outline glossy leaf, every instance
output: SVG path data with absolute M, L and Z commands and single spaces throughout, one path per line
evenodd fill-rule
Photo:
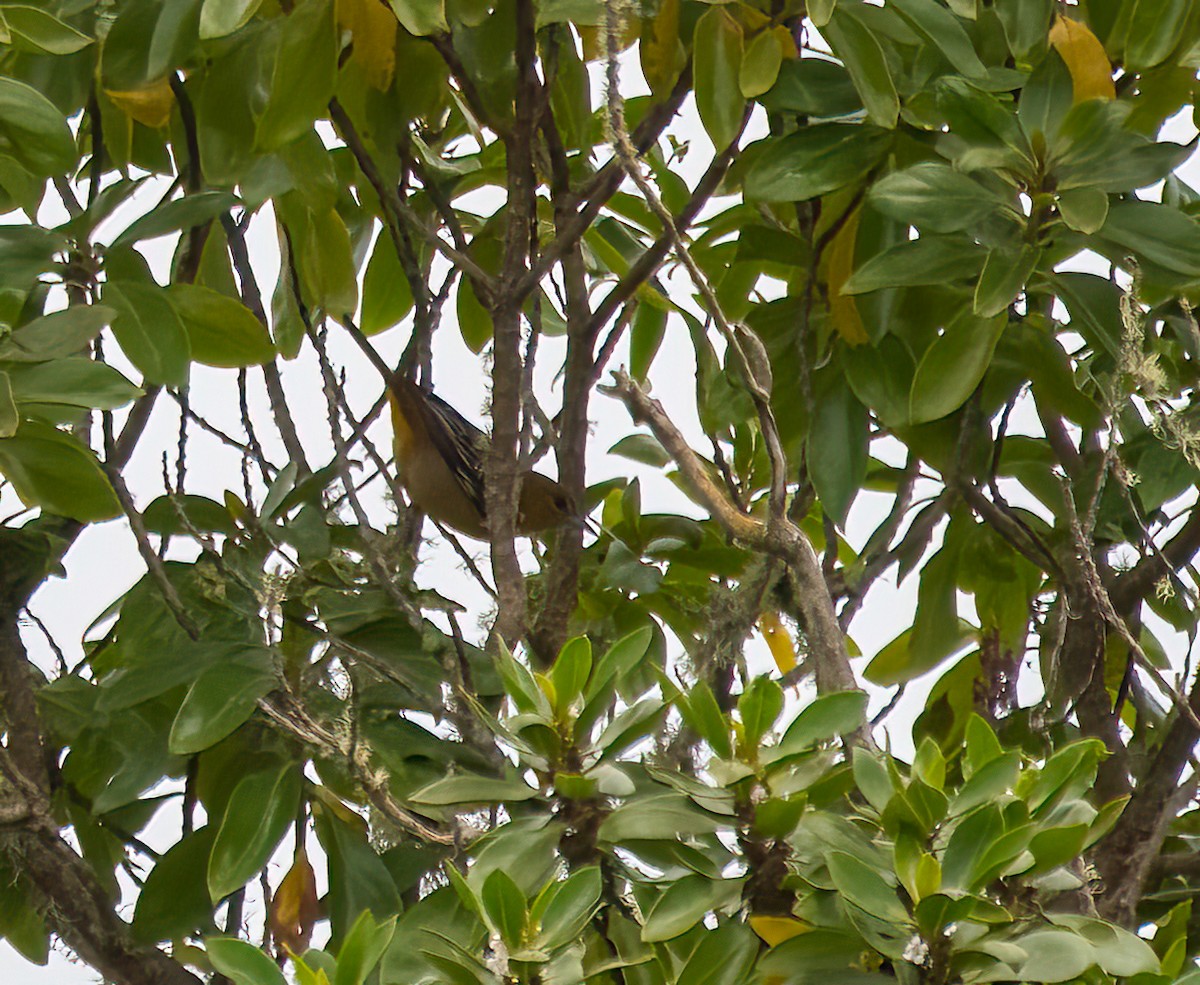
M 871 204 L 886 215 L 924 230 L 939 233 L 949 233 L 968 229 L 1007 204 L 1003 198 L 973 178 L 943 163 L 928 161 L 885 176 L 872 186 L 869 197 Z
M 46 512 L 72 518 L 86 523 L 113 518 L 122 512 L 116 494 L 93 454 L 72 436 L 46 424 L 26 420 L 12 437 L 0 439 L 0 473 L 12 483 L 19 496 L 27 505 L 39 507 Z
M 190 341 L 181 319 L 167 292 L 157 287 L 136 283 L 109 283 L 104 290 L 104 303 L 117 313 L 112 326 L 118 342 L 129 359 L 144 375 L 148 382 L 182 387 L 187 382 L 191 357 Z
M 237 985 L 285 985 L 284 976 L 275 963 L 265 952 L 246 941 L 235 938 L 220 937 L 206 939 L 206 952 L 209 959 L 218 971 L 229 978 Z
M 258 699 L 278 685 L 276 673 L 267 654 L 263 652 L 256 657 L 248 655 L 231 664 L 215 666 L 206 671 L 192 683 L 171 727 L 169 742 L 171 751 L 183 755 L 198 752 L 213 745 L 247 720 L 256 708 Z
M 140 395 L 141 391 L 115 369 L 103 363 L 80 357 L 70 357 L 46 362 L 11 365 L 7 373 L 11 389 L 11 396 L 19 404 L 60 404 L 78 407 L 110 410 L 123 406 Z
M 738 82 L 743 58 L 743 35 L 741 27 L 722 6 L 712 6 L 702 15 L 695 28 L 694 49 L 697 108 L 706 131 L 717 149 L 722 151 L 737 136 L 744 107 L 744 99 Z
M 311 129 L 317 119 L 325 116 L 329 99 L 333 95 L 337 65 L 337 35 L 334 17 L 334 4 L 328 0 L 302 0 L 289 15 L 281 19 L 278 45 L 267 103 L 256 121 L 255 145 L 262 150 L 276 150 Z
M 800 712 L 784 732 L 780 740 L 780 748 L 788 750 L 800 750 L 854 731 L 863 726 L 867 694 L 857 691 L 848 691 L 820 696 Z
M 49 100 L 28 85 L 11 78 L 0 78 L 0 152 L 13 158 L 35 175 L 48 176 L 70 170 L 76 158 L 75 142 L 65 118 Z
M 799 201 L 813 198 L 858 182 L 875 167 L 888 148 L 891 138 L 886 132 L 872 126 L 855 124 L 826 124 L 807 127 L 788 137 L 770 140 L 745 177 L 747 196 L 767 202 Z
M 843 4 L 834 8 L 832 18 L 822 31 L 829 40 L 836 54 L 840 56 L 867 111 L 868 118 L 874 125 L 887 129 L 894 127 L 898 118 L 900 103 L 892 73 L 881 41 L 852 6 Z
M 232 368 L 264 364 L 275 357 L 275 348 L 266 329 L 243 304 L 212 289 L 188 284 L 174 284 L 169 291 L 170 302 L 179 315 L 186 331 L 192 359 L 210 366 Z
M 300 789 L 300 777 L 295 765 L 290 763 L 249 773 L 235 787 L 222 817 L 208 866 L 207 883 L 210 896 L 215 902 L 239 888 L 256 875 L 272 854 L 287 828 L 295 819 Z

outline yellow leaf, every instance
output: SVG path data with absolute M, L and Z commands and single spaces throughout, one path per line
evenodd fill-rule
M 395 69 L 395 43 L 398 21 L 392 9 L 378 0 L 338 0 L 337 11 L 339 26 L 350 31 L 353 42 L 351 59 L 362 66 L 371 85 L 382 92 L 390 89 Z
M 662 0 L 655 17 L 643 19 L 639 52 L 643 74 L 652 91 L 661 96 L 670 91 L 687 61 L 687 56 L 679 35 L 680 0 Z
M 1049 40 L 1068 68 L 1073 81 L 1073 100 L 1076 104 L 1092 98 L 1115 99 L 1115 89 L 1112 77 L 1112 66 L 1102 44 L 1086 25 L 1078 21 L 1058 15 L 1050 31 Z
M 301 954 L 307 950 L 315 923 L 322 913 L 317 894 L 314 871 L 303 849 L 298 849 L 293 865 L 280 884 L 271 902 L 269 914 L 272 933 L 276 941 L 294 953 Z
M 318 813 L 323 809 L 327 809 L 343 823 L 355 829 L 365 838 L 368 833 L 368 827 L 362 816 L 349 807 L 327 788 L 323 786 L 315 786 L 312 791 L 316 799 L 311 805 L 312 809 Z
M 105 90 L 110 100 L 127 115 L 137 122 L 149 127 L 157 129 L 166 126 L 169 121 L 175 98 L 165 77 L 150 85 L 139 89 L 123 91 Z
M 770 947 L 774 947 L 809 930 L 807 925 L 794 917 L 780 916 L 750 915 L 749 924 L 756 934 Z
M 779 42 L 783 58 L 786 60 L 793 60 L 800 57 L 800 53 L 797 47 L 795 39 L 791 31 L 782 25 L 771 28 Z
M 575 25 L 582 42 L 584 61 L 591 62 L 603 59 L 605 55 L 603 32 L 607 29 L 603 26 Z M 639 18 L 628 16 L 621 19 L 617 37 L 618 52 L 623 52 L 633 45 L 639 38 L 641 25 Z
M 775 611 L 766 611 L 759 617 L 758 626 L 780 672 L 786 674 L 795 668 L 797 664 L 794 645 L 790 635 Z
M 841 293 L 843 286 L 853 272 L 857 232 L 861 210 L 856 208 L 833 238 L 829 251 L 827 277 L 829 304 L 834 325 L 838 333 L 850 346 L 865 345 L 869 340 L 854 298 Z

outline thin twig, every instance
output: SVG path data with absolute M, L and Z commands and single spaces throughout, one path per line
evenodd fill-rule
M 163 562 L 150 543 L 149 534 L 142 517 L 135 505 L 131 494 L 120 471 L 112 468 L 108 473 L 108 477 L 128 520 L 140 554 L 164 602 L 176 621 L 192 640 L 200 639 L 200 630 L 187 611 L 174 585 L 169 579 Z

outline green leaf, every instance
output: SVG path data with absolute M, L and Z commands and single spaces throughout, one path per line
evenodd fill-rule
M 264 649 L 246 654 L 208 669 L 191 684 L 171 727 L 168 747 L 173 754 L 186 755 L 199 752 L 215 744 L 245 722 L 256 709 L 258 700 L 278 684 L 269 652 Z
M 336 974 L 333 985 L 362 985 L 375 968 L 391 941 L 395 930 L 396 916 L 377 923 L 369 911 L 364 911 L 348 931 L 338 953 Z
M 807 458 L 814 487 L 826 513 L 840 525 L 845 524 L 849 509 L 865 478 L 869 443 L 867 410 L 856 398 L 840 372 L 819 376 L 816 405 L 807 445 Z
M 335 8 L 331 0 L 302 0 L 287 16 L 280 18 L 280 38 L 265 107 L 257 119 L 254 144 L 257 149 L 267 151 L 278 149 L 311 130 L 316 120 L 324 118 L 335 89 L 339 35 L 335 21 Z
M 623 457 L 633 461 L 659 468 L 663 468 L 670 464 L 672 460 L 669 454 L 652 434 L 630 434 L 621 439 L 608 449 L 608 454 Z
M 16 403 L 13 394 L 11 381 L 8 372 L 0 371 L 0 438 L 10 438 L 16 433 L 20 419 Z
M 1106 974 L 1121 978 L 1130 978 L 1137 975 L 1154 975 L 1161 974 L 1158 957 L 1149 943 L 1127 929 L 1099 919 L 1065 913 L 1050 915 L 1050 919 L 1059 926 L 1068 928 L 1081 935 L 1091 944 L 1098 964 Z
M 1077 824 L 1051 828 L 1037 832 L 1030 841 L 1028 849 L 1036 860 L 1037 864 L 1032 873 L 1048 871 L 1073 860 L 1081 854 L 1088 832 L 1088 824 Z
M 828 23 L 833 15 L 837 0 L 811 0 L 806 6 L 809 18 L 817 29 L 823 29 Z
M 1074 90 L 1070 72 L 1058 53 L 1051 49 L 1037 66 L 1022 89 L 1017 110 L 1018 118 L 1022 128 L 1030 140 L 1057 150 L 1060 145 L 1059 133 L 1063 122 L 1073 108 Z
M 39 966 L 46 966 L 50 947 L 50 935 L 44 919 L 30 899 L 16 871 L 7 862 L 0 869 L 0 934 L 9 945 L 28 961 Z
M 1018 297 L 1033 274 L 1042 255 L 1042 248 L 1024 242 L 1015 252 L 1007 248 L 995 247 L 989 251 L 977 284 L 973 302 L 974 313 L 985 319 L 1006 311 L 1011 303 Z
M 777 80 L 782 62 L 782 52 L 780 42 L 773 29 L 768 28 L 761 31 L 752 41 L 745 51 L 739 71 L 739 87 L 742 95 L 748 99 L 758 97 L 772 88 Z
M 17 362 L 36 362 L 81 354 L 89 344 L 115 318 L 115 312 L 110 308 L 99 305 L 75 305 L 33 320 L 0 340 L 0 361 Z
M 329 809 L 314 810 L 314 821 L 319 840 L 328 857 L 329 889 L 325 902 L 335 941 L 346 936 L 363 911 L 368 910 L 374 914 L 392 914 L 398 912 L 401 906 L 395 882 L 381 858 L 367 841 L 361 819 L 354 815 L 349 823 L 338 818 Z
M 931 0 L 896 0 L 888 6 L 897 12 L 919 36 L 935 48 L 962 74 L 972 78 L 983 79 L 987 77 L 987 69 L 980 60 L 970 38 L 960 22 L 951 11 Z
M 732 750 L 729 725 L 717 704 L 711 688 L 701 679 L 687 695 L 682 695 L 678 703 L 685 722 L 712 747 L 714 752 L 718 757 L 726 759 L 732 757 Z
M 1019 970 L 1019 981 L 1035 983 L 1052 983 L 1069 981 L 1079 977 L 1096 963 L 1094 951 L 1086 939 L 1070 931 L 1055 929 L 1038 929 L 1013 940 L 1028 956 Z
M 562 716 L 575 701 L 582 698 L 584 688 L 592 668 L 592 655 L 590 641 L 585 637 L 576 637 L 566 643 L 563 647 L 550 672 L 550 678 L 554 685 L 556 711 Z
M 265 865 L 288 827 L 295 819 L 299 802 L 301 775 L 295 764 L 287 763 L 271 769 L 260 770 L 245 776 L 234 789 L 222 818 L 208 866 L 207 883 L 210 896 L 215 902 L 244 885 Z
M 1046 47 L 1054 6 L 1052 0 L 995 0 L 994 9 L 1001 23 L 1010 51 L 1019 60 L 1027 59 L 1035 49 Z
M 968 229 L 1008 204 L 1005 199 L 977 180 L 941 162 L 925 161 L 883 177 L 872 186 L 869 197 L 871 204 L 886 215 L 906 224 L 937 233 L 951 233 Z
M 1072 328 L 1084 338 L 1094 352 L 1107 352 L 1110 357 L 1117 357 L 1121 350 L 1122 327 L 1120 309 L 1121 288 L 1106 278 L 1081 272 L 1056 273 L 1051 281 L 1070 313 Z
M 979 318 L 964 312 L 944 329 L 921 358 L 914 374 L 910 396 L 910 421 L 915 424 L 936 420 L 953 412 L 968 399 L 986 372 L 993 352 L 1008 319 L 1004 313 L 990 318 Z
M 712 880 L 700 875 L 687 875 L 669 884 L 647 914 L 640 938 L 647 943 L 666 941 L 679 936 L 692 928 L 704 918 L 705 914 L 735 900 L 741 888 L 741 880 Z
M 854 5 L 841 4 L 833 10 L 832 18 L 822 31 L 835 53 L 842 61 L 867 111 L 867 117 L 874 125 L 887 129 L 895 128 L 899 113 L 900 102 L 883 46 L 871 27 L 870 23 Z
M 853 752 L 853 760 L 852 765 L 856 786 L 875 810 L 882 813 L 899 790 L 886 765 L 882 762 L 879 754 L 870 752 L 860 747 L 856 747 Z
M 166 291 L 156 286 L 124 282 L 109 282 L 104 289 L 104 300 L 116 313 L 112 326 L 113 333 L 125 354 L 150 383 L 181 387 L 187 384 L 191 355 L 190 345 L 185 328 Z
M 290 193 L 277 203 L 277 215 L 283 220 L 299 279 L 302 298 L 310 310 L 317 308 L 334 317 L 353 314 L 358 304 L 357 272 L 349 230 L 337 210 L 332 207 L 313 212 L 297 193 Z
M 981 271 L 986 255 L 980 247 L 970 240 L 946 236 L 923 236 L 918 239 L 901 242 L 872 257 L 860 266 L 843 285 L 842 293 L 850 295 L 861 294 L 885 288 L 936 285 L 975 277 Z
M 1063 220 L 1069 228 L 1088 235 L 1098 232 L 1104 225 L 1107 219 L 1109 207 L 1109 198 L 1107 193 L 1097 188 L 1081 187 L 1067 190 L 1059 195 L 1057 204 Z
M 511 950 L 521 945 L 528 916 L 525 895 L 505 870 L 497 869 L 490 874 L 484 882 L 480 893 L 483 915 L 494 932 L 498 934 Z
M 555 949 L 575 940 L 585 929 L 600 904 L 603 887 L 600 869 L 596 865 L 576 870 L 566 881 L 553 883 L 542 893 L 530 914 L 540 927 L 538 944 L 549 949 Z
M 49 177 L 71 171 L 78 158 L 74 138 L 64 116 L 47 98 L 31 87 L 12 78 L 0 77 L 0 155 L 10 156 L 37 177 Z
M 538 796 L 538 791 L 516 778 L 506 780 L 473 775 L 460 774 L 443 777 L 411 793 L 408 798 L 412 803 L 439 806 L 471 803 L 490 804 L 528 800 Z
M 830 851 L 827 857 L 830 878 L 841 896 L 850 902 L 881 919 L 903 926 L 909 922 L 909 917 L 895 890 L 884 878 L 880 872 L 859 858 L 842 851 Z
M 974 711 L 969 717 L 964 728 L 964 737 L 966 745 L 966 770 L 972 773 L 1003 754 L 1004 750 L 990 724 Z
M 210 824 L 180 839 L 158 858 L 138 893 L 133 922 L 133 935 L 137 941 L 148 944 L 183 937 L 212 926 L 213 906 L 205 885 L 205 876 L 217 827 Z
M 651 366 L 664 336 L 667 323 L 668 312 L 660 307 L 646 302 L 638 302 L 630 326 L 630 373 L 636 379 L 642 382 L 646 380 Z
M 207 956 L 215 969 L 232 980 L 235 985 L 286 985 L 286 980 L 274 960 L 261 950 L 248 942 L 235 938 L 216 937 L 205 940 Z
M 412 310 L 414 302 L 411 287 L 401 265 L 392 240 L 385 230 L 378 236 L 364 275 L 362 297 L 361 328 L 365 335 L 373 335 L 393 326 L 400 321 Z
M 752 679 L 738 699 L 738 710 L 743 725 L 744 741 L 751 748 L 757 748 L 763 737 L 774 725 L 783 709 L 784 703 L 783 691 L 778 683 L 766 676 L 759 676 Z
M 863 673 L 866 679 L 881 686 L 890 686 L 906 682 L 920 676 L 935 667 L 948 657 L 964 648 L 978 634 L 974 626 L 947 612 L 944 589 L 946 575 L 936 571 L 931 583 L 928 577 L 921 583 L 921 590 L 933 599 L 923 609 L 919 600 L 917 614 L 919 619 L 924 615 L 922 626 L 927 625 L 939 631 L 934 637 L 925 632 L 925 638 L 915 637 L 913 629 L 903 631 L 877 653 Z M 924 588 L 928 581 L 931 587 Z
M 1147 186 L 1170 175 L 1191 153 L 1187 147 L 1164 140 L 1156 142 L 1130 128 L 1131 104 L 1125 100 L 1090 99 L 1073 105 L 1063 120 L 1053 145 L 1054 157 L 1053 167 L 1059 193 L 1078 187 L 1095 187 L 1108 192 L 1123 192 Z
M 200 0 L 179 0 L 165 4 L 155 0 L 132 0 L 123 5 L 104 42 L 102 49 L 100 72 L 104 87 L 109 90 L 128 91 L 143 89 L 163 80 L 167 75 L 185 62 L 197 44 L 200 13 Z
M 862 102 L 845 67 L 830 60 L 810 58 L 784 60 L 776 84 L 759 101 L 771 112 L 787 111 L 817 117 L 835 117 L 851 115 L 862 109 Z
M 110 519 L 121 514 L 120 504 L 113 489 L 93 453 L 72 436 L 47 424 L 29 421 L 21 425 L 14 436 L 0 439 L 0 473 L 10 480 L 22 501 L 31 506 L 38 506 L 46 512 L 72 518 L 84 523 Z
M 1190 278 L 1200 278 L 1200 224 L 1175 208 L 1151 202 L 1126 201 L 1112 206 L 1105 223 L 1098 235 L 1123 249 Z
M 760 942 L 748 927 L 739 921 L 728 921 L 718 926 L 716 930 L 704 934 L 675 981 L 675 985 L 737 985 L 752 980 L 750 969 L 759 952 Z
M 913 776 L 918 778 L 930 787 L 939 791 L 943 790 L 945 782 L 946 763 L 943 755 L 936 742 L 927 736 L 921 740 L 913 760 L 912 769 Z
M 725 150 L 738 134 L 744 109 L 744 101 L 739 85 L 743 43 L 742 27 L 722 6 L 712 6 L 696 22 L 694 38 L 694 78 L 696 106 L 703 124 L 717 151 Z
M 85 357 L 68 357 L 38 363 L 14 364 L 9 370 L 13 396 L 19 404 L 46 403 L 109 410 L 123 406 L 141 394 L 141 390 L 109 365 Z
M 779 744 L 780 749 L 790 752 L 798 752 L 817 744 L 857 730 L 864 726 L 867 696 L 864 692 L 855 690 L 831 693 L 817 698 L 800 712 L 784 733 Z
M 1012 790 L 1017 780 L 1020 768 L 1020 754 L 1014 752 L 1000 755 L 990 760 L 978 769 L 962 786 L 952 800 L 949 809 L 952 814 L 963 814 L 981 805 L 998 799 Z
M 0 11 L 17 47 L 36 52 L 54 55 L 70 55 L 94 43 L 92 39 L 46 11 L 34 6 L 13 4 L 3 6 Z
M 1004 822 L 996 802 L 988 802 L 967 816 L 954 828 L 942 858 L 943 874 L 943 888 L 974 891 L 980 871 L 980 864 L 1004 834 Z
M 1182 42 L 1184 25 L 1193 8 L 1192 0 L 1133 0 L 1125 42 L 1124 61 L 1129 70 L 1141 72 L 1165 61 Z
M 409 34 L 419 37 L 430 35 L 448 30 L 444 0 L 389 0 L 390 5 L 401 24 Z
M 239 199 L 230 192 L 208 191 L 183 196 L 166 202 L 135 220 L 113 241 L 113 249 L 145 240 L 150 240 L 180 231 L 184 231 L 211 221 L 239 203 Z
M 631 800 L 615 810 L 604 819 L 598 834 L 600 839 L 614 844 L 626 841 L 663 840 L 671 842 L 692 835 L 711 834 L 724 826 L 721 820 L 697 807 L 690 798 L 672 791 Z
M 199 21 L 199 35 L 201 39 L 212 39 L 224 37 L 233 33 L 249 21 L 263 0 L 204 0 Z
M 464 342 L 473 353 L 480 353 L 493 336 L 493 326 L 489 312 L 479 300 L 470 281 L 464 278 L 458 286 L 456 309 L 460 331 Z
M 768 202 L 783 202 L 807 200 L 856 183 L 872 170 L 891 146 L 892 138 L 888 132 L 870 125 L 833 123 L 808 126 L 785 138 L 770 138 L 746 174 L 745 189 L 747 197 Z
M 277 353 L 266 327 L 241 302 L 208 288 L 179 282 L 168 289 L 169 300 L 180 315 L 187 334 L 192 359 L 209 366 L 228 368 L 238 368 L 270 362 Z
M 990 93 L 980 90 L 963 79 L 947 78 L 939 81 L 937 88 L 937 103 L 959 143 L 955 145 L 957 165 L 964 170 L 1011 169 L 1023 174 L 1035 168 L 1034 154 L 1015 114 Z

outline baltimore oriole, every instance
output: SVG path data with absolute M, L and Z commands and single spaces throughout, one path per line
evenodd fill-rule
M 394 431 L 394 451 L 402 483 L 414 505 L 430 517 L 472 538 L 489 539 L 486 517 L 483 458 L 489 438 L 437 395 L 397 373 L 390 378 L 388 394 Z M 558 482 L 530 469 L 522 475 L 515 528 L 519 536 L 542 532 L 579 519 L 572 498 Z

